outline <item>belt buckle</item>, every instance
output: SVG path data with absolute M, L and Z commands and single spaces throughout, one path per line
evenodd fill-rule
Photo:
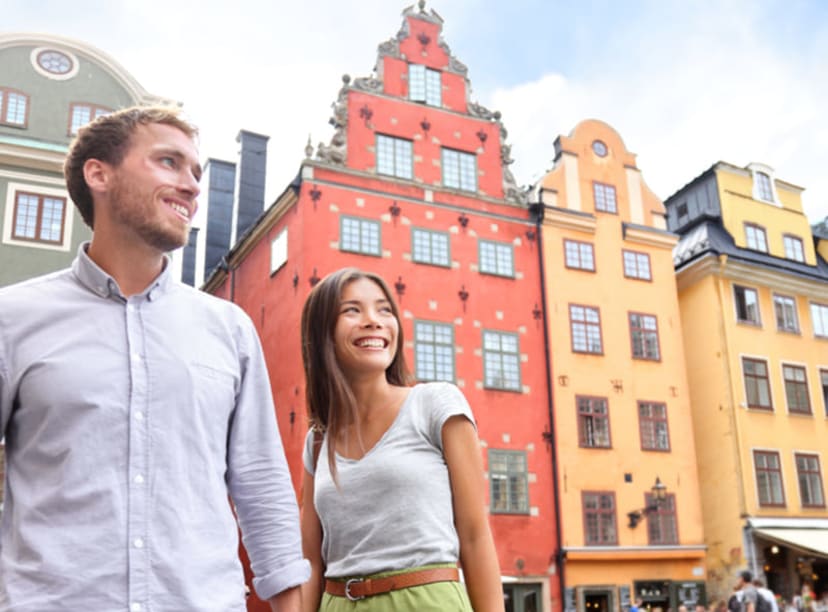
M 345 595 L 348 600 L 354 602 L 359 601 L 366 598 L 366 595 L 359 596 L 355 596 L 350 593 L 350 588 L 353 583 L 360 583 L 365 580 L 362 578 L 353 578 L 346 581 L 345 586 Z

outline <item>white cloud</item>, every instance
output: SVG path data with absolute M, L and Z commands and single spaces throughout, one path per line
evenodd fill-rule
M 491 107 L 501 111 L 513 145 L 514 173 L 518 182 L 533 183 L 550 165 L 555 137 L 570 132 L 582 119 L 599 118 L 614 126 L 631 152 L 638 154 L 638 165 L 648 183 L 662 200 L 720 159 L 742 167 L 751 162 L 764 162 L 775 169 L 777 178 L 806 187 L 803 197 L 806 215 L 814 222 L 828 215 L 828 180 L 822 168 L 828 128 L 819 103 L 828 96 L 828 82 L 802 62 L 795 62 L 773 50 L 746 19 L 706 24 L 687 36 L 671 30 L 672 40 L 662 34 L 632 43 L 633 31 L 615 42 L 626 50 L 625 61 L 605 67 L 594 67 L 582 76 L 566 77 L 553 71 L 532 82 L 493 91 Z

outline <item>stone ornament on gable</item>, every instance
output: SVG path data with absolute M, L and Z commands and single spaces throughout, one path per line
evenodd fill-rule
M 383 88 L 383 84 L 381 80 L 373 77 L 361 77 L 355 79 L 353 83 L 353 88 L 365 91 L 382 93 Z

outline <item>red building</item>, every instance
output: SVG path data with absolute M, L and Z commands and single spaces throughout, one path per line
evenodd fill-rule
M 270 371 L 277 414 L 295 485 L 301 482 L 301 455 L 306 426 L 299 324 L 301 308 L 312 285 L 325 274 L 347 265 L 380 273 L 394 290 L 402 311 L 407 357 L 418 380 L 449 380 L 460 386 L 476 414 L 489 486 L 490 520 L 497 546 L 509 611 L 561 609 L 553 473 L 550 418 L 537 228 L 508 168 L 510 148 L 498 114 L 470 101 L 467 70 L 441 38 L 443 20 L 421 4 L 405 10 L 399 34 L 379 46 L 375 74 L 369 78 L 344 77 L 331 121 L 336 130 L 330 144 L 308 149 L 298 177 L 245 232 L 206 281 L 205 290 L 236 302 L 249 313 L 259 330 Z M 251 601 L 249 609 L 266 609 Z

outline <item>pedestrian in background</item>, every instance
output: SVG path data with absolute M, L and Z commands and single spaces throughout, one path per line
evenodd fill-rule
M 479 442 L 471 409 L 461 392 L 451 383 L 431 383 L 408 386 L 409 375 L 403 353 L 403 335 L 399 312 L 386 283 L 377 275 L 347 267 L 329 275 L 312 289 L 302 312 L 302 348 L 311 430 L 306 438 L 302 503 L 303 548 L 312 565 L 312 577 L 303 589 L 303 612 L 439 612 L 470 611 L 503 612 L 504 605 L 499 568 L 485 508 L 485 488 Z M 457 560 L 461 563 L 469 596 L 458 579 Z
M 0 611 L 39 612 L 47 610 L 245 611 L 245 583 L 238 555 L 238 526 L 227 497 L 232 499 L 255 575 L 254 589 L 279 612 L 299 610 L 299 585 L 309 577 L 309 564 L 302 558 L 297 506 L 277 428 L 266 367 L 254 326 L 240 308 L 174 281 L 166 253 L 187 243 L 201 175 L 194 129 L 175 109 L 135 106 L 100 118 L 80 130 L 64 162 L 68 192 L 94 234 L 68 269 L 0 290 L 0 433 L 6 441 L 6 497 L 0 530 Z

